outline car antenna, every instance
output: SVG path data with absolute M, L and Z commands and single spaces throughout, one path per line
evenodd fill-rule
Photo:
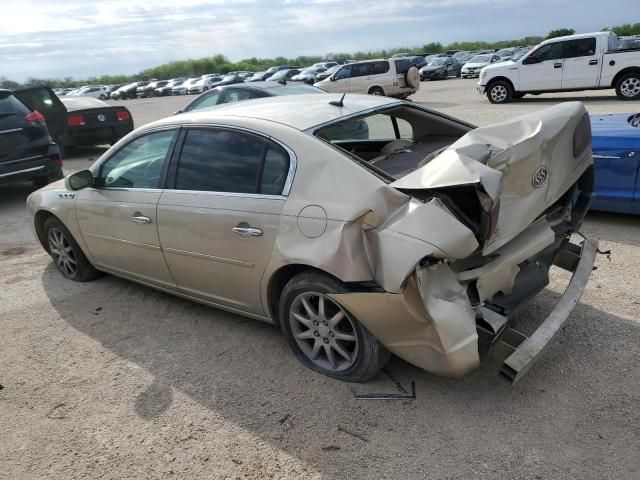
M 329 104 L 335 106 L 339 107 L 343 107 L 344 105 L 343 101 L 345 97 L 346 93 L 345 91 L 339 101 L 330 101 Z

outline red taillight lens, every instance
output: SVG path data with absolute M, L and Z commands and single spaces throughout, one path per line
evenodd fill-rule
M 30 113 L 24 118 L 26 121 L 33 122 L 45 122 L 45 118 L 41 113 L 36 110 L 34 110 L 34 111 Z
M 81 126 L 85 125 L 84 117 L 81 115 L 73 115 L 68 117 L 68 126 L 72 127 Z
M 125 121 L 130 119 L 131 117 L 130 113 L 127 111 L 119 111 L 117 112 L 116 113 L 116 117 L 118 121 Z

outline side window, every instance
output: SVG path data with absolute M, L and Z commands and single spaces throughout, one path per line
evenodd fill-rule
M 186 111 L 191 111 L 200 109 L 210 107 L 217 105 L 220 94 L 216 91 L 203 96 L 195 100 L 191 105 L 187 107 Z
M 288 158 L 279 148 L 269 145 L 266 141 L 250 135 L 228 130 L 194 129 L 188 131 L 182 150 L 176 174 L 176 189 L 221 192 L 280 194 L 287 177 L 289 162 Z
M 383 74 L 388 72 L 389 70 L 389 63 L 385 61 L 380 61 L 382 62 L 375 62 L 373 69 L 374 69 L 374 74 Z
M 224 98 L 222 103 L 228 103 L 246 100 L 253 98 L 253 94 L 249 91 L 236 89 L 229 89 L 225 91 Z
M 371 69 L 372 65 L 371 63 L 363 63 L 359 64 L 356 64 L 352 65 L 352 72 L 351 76 L 354 77 L 367 76 L 371 74 L 372 68 Z
M 595 54 L 596 44 L 596 39 L 592 37 L 590 38 L 586 38 L 571 40 L 564 42 L 564 50 L 563 54 L 564 58 L 573 58 L 587 56 L 592 56 Z
M 553 43 L 544 45 L 535 51 L 533 54 L 538 60 L 538 62 L 561 59 L 562 57 L 563 42 L 557 42 Z
M 172 143 L 176 133 L 176 129 L 147 134 L 132 141 L 122 148 L 101 165 L 97 178 L 96 185 L 100 187 L 150 188 L 160 188 L 160 181 L 164 166 L 170 153 Z
M 263 166 L 260 190 L 260 193 L 271 195 L 278 195 L 282 193 L 289 169 L 289 158 L 281 150 L 269 147 L 266 153 Z
M 349 65 L 341 68 L 335 73 L 335 77 L 334 77 L 336 80 L 350 78 L 351 76 L 351 71 L 352 67 L 353 66 Z
M 400 138 L 411 140 L 413 140 L 413 133 L 411 125 L 405 120 L 396 118 L 396 123 L 399 131 L 399 135 L 396 134 L 396 131 L 392 117 L 382 114 L 378 114 L 367 117 L 365 121 L 368 127 L 368 138 L 371 140 L 394 140 Z

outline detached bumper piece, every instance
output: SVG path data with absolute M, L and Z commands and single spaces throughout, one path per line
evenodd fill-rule
M 574 273 L 567 288 L 556 306 L 548 317 L 529 338 L 511 329 L 506 329 L 499 342 L 515 350 L 506 359 L 500 372 L 502 376 L 514 384 L 520 380 L 538 360 L 543 354 L 578 302 L 590 277 L 594 265 L 598 247 L 597 241 L 585 240 L 581 246 L 569 243 L 559 252 L 555 259 L 554 264 L 559 267 Z

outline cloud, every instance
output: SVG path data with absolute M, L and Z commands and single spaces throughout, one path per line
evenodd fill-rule
M 565 26 L 581 31 L 599 29 L 605 24 L 625 23 L 626 17 L 621 12 L 633 10 L 637 0 L 618 0 L 618 8 L 612 10 L 598 0 L 538 0 L 534 3 L 529 0 L 305 0 L 155 0 L 151 2 L 124 0 L 59 0 L 52 2 L 37 0 L 2 0 L 0 30 L 1 75 L 21 81 L 29 76 L 46 77 L 73 76 L 79 78 L 102 74 L 133 73 L 166 61 L 207 56 L 221 52 L 233 60 L 250 57 L 294 56 L 419 45 L 433 41 L 449 42 L 457 40 L 518 38 L 529 34 L 543 34 L 553 28 Z

